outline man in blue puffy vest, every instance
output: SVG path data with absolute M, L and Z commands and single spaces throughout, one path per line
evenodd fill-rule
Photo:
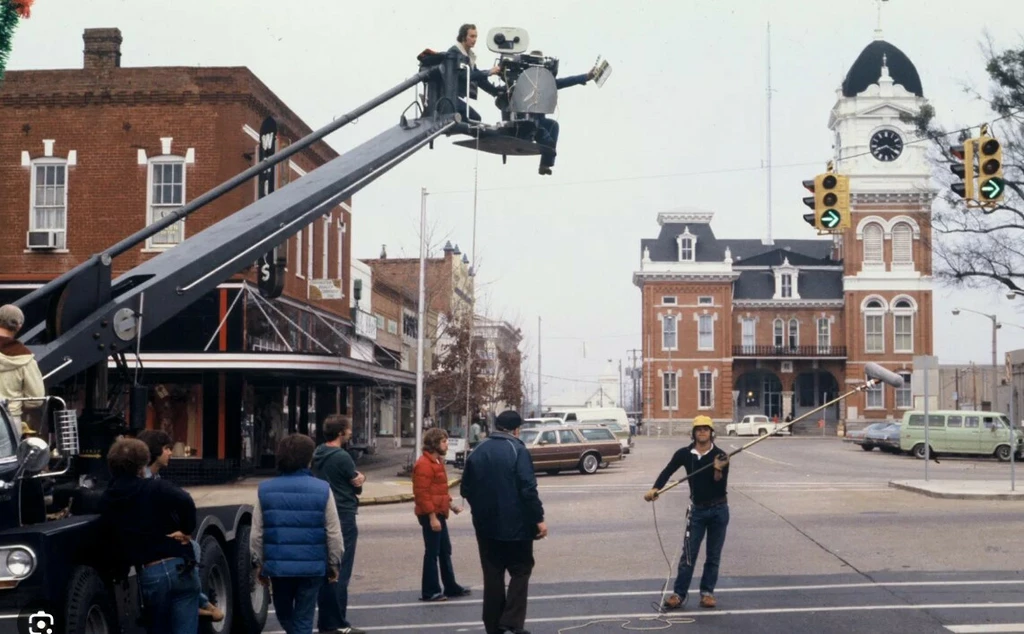
M 281 475 L 261 483 L 258 488 L 258 498 L 254 509 L 250 545 L 251 553 L 259 569 L 258 577 L 263 584 L 270 583 L 277 617 L 286 634 L 311 634 L 319 591 L 325 579 L 331 583 L 337 582 L 343 547 L 341 529 L 334 498 L 328 483 L 313 476 L 310 469 L 315 447 L 314 441 L 304 434 L 291 434 L 280 441 L 276 455 L 277 467 Z

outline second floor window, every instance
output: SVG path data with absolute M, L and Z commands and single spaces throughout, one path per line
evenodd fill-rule
M 33 165 L 31 199 L 30 231 L 53 231 L 57 248 L 66 248 L 67 209 L 66 205 L 67 197 L 67 163 L 38 162 Z
M 755 322 L 753 319 L 745 318 L 742 321 L 742 345 L 745 352 L 752 352 L 755 345 Z
M 911 387 L 911 373 L 904 372 L 900 374 L 904 381 L 903 386 L 895 389 L 895 407 L 901 409 L 913 409 L 913 401 Z
M 830 321 L 826 318 L 819 318 L 817 321 L 817 344 L 819 351 L 827 351 L 830 347 Z
M 714 340 L 713 315 L 700 315 L 698 321 L 698 349 L 703 350 L 714 350 Z
M 662 350 L 673 350 L 677 349 L 677 330 L 676 317 L 673 315 L 667 315 L 662 318 L 663 336 L 663 341 Z
M 789 320 L 788 329 L 789 347 L 794 350 L 799 344 L 799 323 L 797 319 L 794 318 Z
M 784 324 L 782 319 L 776 319 L 773 323 L 773 343 L 775 347 L 780 348 L 784 346 Z
M 150 166 L 150 207 L 148 211 L 148 225 L 159 221 L 183 205 L 185 198 L 185 171 L 183 159 L 163 159 L 151 161 Z M 184 240 L 184 221 L 179 221 L 150 238 L 150 245 L 159 247 L 176 245 Z

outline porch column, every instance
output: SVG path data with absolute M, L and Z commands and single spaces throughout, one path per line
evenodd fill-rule
M 786 417 L 793 413 L 792 405 L 794 393 L 793 391 L 784 391 L 781 393 L 782 401 L 782 420 L 785 421 Z

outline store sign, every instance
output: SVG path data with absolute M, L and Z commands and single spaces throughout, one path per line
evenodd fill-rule
M 373 314 L 357 308 L 355 311 L 355 331 L 356 335 L 375 340 L 377 335 L 377 322 L 376 318 Z

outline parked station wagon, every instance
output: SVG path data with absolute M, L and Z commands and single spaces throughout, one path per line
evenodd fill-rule
M 611 462 L 623 459 L 622 447 L 612 431 L 605 426 L 584 424 L 576 425 L 546 426 L 522 430 L 519 436 L 529 450 L 536 470 L 553 475 L 564 469 L 576 469 L 585 474 L 593 474 L 601 467 Z

